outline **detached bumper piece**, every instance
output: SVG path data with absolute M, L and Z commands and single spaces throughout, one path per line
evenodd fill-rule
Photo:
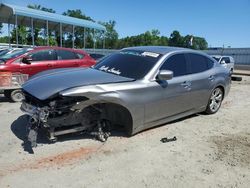
M 173 138 L 168 138 L 166 137 L 161 139 L 160 141 L 163 143 L 172 142 L 177 140 L 178 139 L 174 136 Z
M 28 127 L 28 135 L 27 137 L 28 141 L 33 149 L 33 147 L 37 147 L 37 137 L 39 126 L 40 125 L 36 122 L 34 122 L 34 121 L 31 117 Z

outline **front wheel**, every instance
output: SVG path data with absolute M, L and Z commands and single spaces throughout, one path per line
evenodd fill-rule
M 17 89 L 19 90 L 12 90 L 10 94 L 10 99 L 15 102 L 21 102 L 24 98 L 24 96 L 21 90 Z
M 216 113 L 219 109 L 221 105 L 223 98 L 224 93 L 223 92 L 222 88 L 218 87 L 214 89 L 210 97 L 207 107 L 205 112 L 208 114 L 212 114 Z

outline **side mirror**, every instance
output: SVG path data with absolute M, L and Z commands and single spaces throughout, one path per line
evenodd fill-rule
M 157 79 L 160 80 L 171 80 L 173 77 L 173 72 L 169 70 L 160 70 L 160 71 L 157 76 Z
M 24 57 L 23 56 L 22 63 L 27 64 L 31 64 L 32 58 L 28 56 Z

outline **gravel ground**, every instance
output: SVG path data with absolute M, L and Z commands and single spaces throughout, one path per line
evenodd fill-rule
M 108 141 L 104 144 L 81 135 L 71 135 L 62 137 L 54 144 L 49 144 L 41 133 L 38 140 L 39 144 L 34 150 L 34 154 L 30 154 L 23 149 L 22 144 L 25 133 L 26 118 L 19 109 L 20 103 L 11 103 L 0 95 L 0 124 L 1 128 L 0 141 L 0 187 L 28 187 L 77 187 L 117 187 L 121 188 L 126 187 L 219 187 L 250 187 L 250 81 L 250 77 L 243 77 L 243 82 L 233 82 L 229 96 L 224 101 L 222 107 L 217 114 L 208 116 L 199 114 L 153 129 L 144 132 L 130 138 L 116 136 L 110 137 Z M 161 143 L 160 138 L 177 136 L 177 142 Z

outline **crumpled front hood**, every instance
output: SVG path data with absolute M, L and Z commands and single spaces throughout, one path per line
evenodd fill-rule
M 71 88 L 90 85 L 101 84 L 115 83 L 133 81 L 133 79 L 123 77 L 108 73 L 97 70 L 90 68 L 70 68 L 68 69 L 58 69 L 46 71 L 38 74 L 34 76 L 23 85 L 22 87 L 24 91 L 41 100 L 45 100 L 61 91 Z

